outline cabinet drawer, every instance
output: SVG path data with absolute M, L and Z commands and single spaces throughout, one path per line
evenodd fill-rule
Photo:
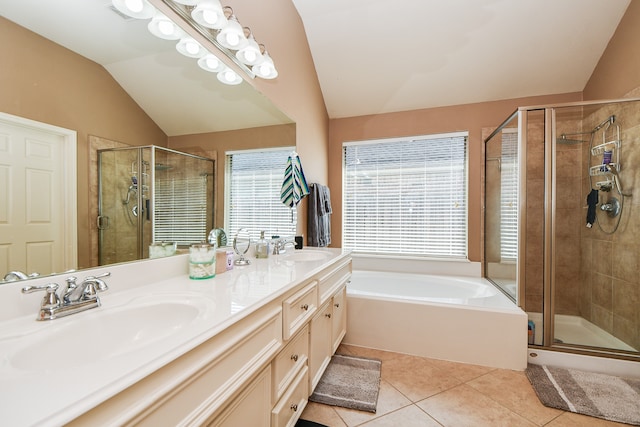
M 297 372 L 307 363 L 309 348 L 309 326 L 307 324 L 286 346 L 276 357 L 273 362 L 273 403 L 278 401 L 289 385 L 294 379 Z
M 303 411 L 307 403 L 307 399 L 309 394 L 308 390 L 308 367 L 304 366 L 300 373 L 296 376 L 295 380 L 285 394 L 274 408 L 272 412 L 272 427 L 293 427 Z
M 287 340 L 306 324 L 308 320 L 313 316 L 317 308 L 317 280 L 312 282 L 283 302 L 283 339 Z
M 317 306 L 322 306 L 336 291 L 341 286 L 351 277 L 352 265 L 350 259 L 337 267 L 320 278 L 318 286 L 319 301 Z

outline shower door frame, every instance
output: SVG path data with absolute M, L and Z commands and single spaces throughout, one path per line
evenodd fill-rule
M 629 353 L 612 348 L 601 348 L 575 344 L 560 344 L 554 342 L 555 304 L 553 293 L 556 288 L 555 272 L 556 268 L 556 212 L 557 194 L 556 185 L 557 181 L 556 170 L 556 110 L 560 108 L 593 106 L 629 102 L 640 102 L 640 98 L 625 98 L 609 100 L 585 101 L 537 106 L 521 107 L 517 109 L 518 127 L 519 191 L 522 196 L 519 201 L 518 230 L 519 236 L 518 259 L 517 263 L 518 293 L 517 305 L 525 307 L 525 291 L 519 286 L 526 283 L 526 221 L 527 217 L 526 200 L 527 131 L 528 119 L 527 114 L 533 111 L 544 111 L 544 180 L 543 273 L 543 305 L 542 309 L 543 329 L 542 345 L 534 345 L 529 347 L 540 349 L 594 356 L 605 356 L 611 358 L 640 361 L 640 352 Z M 505 123 L 512 119 L 512 114 L 505 121 Z

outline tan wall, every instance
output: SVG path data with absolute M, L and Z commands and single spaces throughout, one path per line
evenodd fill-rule
M 77 131 L 78 211 L 78 264 L 80 268 L 90 266 L 90 246 L 88 237 L 90 221 L 97 213 L 89 213 L 89 151 L 88 136 L 93 135 L 134 145 L 154 145 L 166 146 L 167 137 L 160 129 L 101 66 L 1 17 L 0 19 L 0 57 L 4 59 L 0 71 L 0 111 Z
M 463 131 L 469 131 L 469 157 L 468 256 L 471 261 L 481 261 L 481 237 L 482 201 L 481 186 L 483 165 L 482 150 L 482 128 L 499 126 L 518 106 L 578 101 L 582 99 L 579 93 L 512 99 L 508 100 L 411 111 L 331 120 L 330 124 L 329 185 L 331 189 L 331 200 L 334 214 L 332 216 L 332 246 L 341 247 L 342 199 L 341 189 L 342 177 L 342 142 L 351 141 Z
M 266 1 L 244 0 L 234 0 L 233 9 L 240 21 L 251 27 L 259 43 L 264 43 L 274 61 L 279 72 L 278 78 L 274 80 L 255 79 L 251 83 L 292 119 L 296 124 L 297 151 L 300 156 L 308 183 L 328 184 L 328 158 L 329 121 L 303 24 L 291 0 L 274 0 Z M 306 234 L 306 199 L 303 199 L 299 212 L 298 233 Z
M 583 91 L 584 100 L 607 99 L 616 99 L 627 95 L 640 85 L 640 55 L 638 51 L 640 47 L 640 1 L 632 0 L 618 27 L 585 87 Z

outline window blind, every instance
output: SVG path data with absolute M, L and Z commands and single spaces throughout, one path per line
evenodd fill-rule
M 294 235 L 296 231 L 296 210 L 292 210 L 281 202 L 280 195 L 286 163 L 289 155 L 295 148 L 290 147 L 279 149 L 259 151 L 251 150 L 227 153 L 226 157 L 225 202 L 225 228 L 231 237 L 241 228 L 247 228 L 253 240 L 260 238 L 260 231 L 265 231 L 265 236 L 269 237 L 273 235 L 288 236 Z
M 500 230 L 500 247 L 501 261 L 514 262 L 517 258 L 518 222 L 518 179 L 517 156 L 517 132 L 510 132 L 502 131 L 501 163 Z
M 175 241 L 179 245 L 188 245 L 205 240 L 208 232 L 206 219 L 207 209 L 207 178 L 203 176 L 187 178 L 155 179 L 154 225 L 154 241 Z
M 343 144 L 343 247 L 361 252 L 466 258 L 467 250 L 467 133 L 450 134 L 418 137 L 396 140 L 374 141 Z

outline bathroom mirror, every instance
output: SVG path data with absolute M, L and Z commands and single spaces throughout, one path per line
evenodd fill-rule
M 243 256 L 248 252 L 251 244 L 250 234 L 248 228 L 240 228 L 237 232 L 233 242 L 233 247 L 236 253 L 239 257 L 234 262 L 235 265 L 242 266 L 250 264 L 250 261 Z
M 75 131 L 77 135 L 77 212 L 78 262 L 56 271 L 95 266 L 89 260 L 90 246 L 86 241 L 96 220 L 89 207 L 96 190 L 90 185 L 89 138 L 95 136 L 127 145 L 136 146 L 153 144 L 167 146 L 172 138 L 183 135 L 224 133 L 227 140 L 234 141 L 233 132 L 262 127 L 294 123 L 250 84 L 245 82 L 237 86 L 226 86 L 217 81 L 215 75 L 199 68 L 193 59 L 182 56 L 176 51 L 174 42 L 154 38 L 147 29 L 147 21 L 125 19 L 112 10 L 110 1 L 66 0 L 64 4 L 34 0 L 0 3 L 0 37 L 11 42 L 0 45 L 0 54 L 10 67 L 4 68 L 0 80 L 0 111 Z M 142 111 L 127 115 L 118 107 L 123 97 L 130 97 L 127 102 Z M 97 73 L 91 71 L 91 66 L 110 79 L 108 87 L 96 78 Z M 219 147 L 212 149 L 222 166 L 225 152 Z M 0 280 L 7 271 L 23 269 L 9 264 L 0 274 Z M 224 202 L 221 190 L 216 209 L 221 212 Z M 244 139 L 242 149 L 254 148 Z M 286 146 L 296 145 L 294 141 L 281 141 Z M 110 86 L 118 88 L 118 93 L 108 92 Z M 75 73 L 87 73 L 79 79 Z

